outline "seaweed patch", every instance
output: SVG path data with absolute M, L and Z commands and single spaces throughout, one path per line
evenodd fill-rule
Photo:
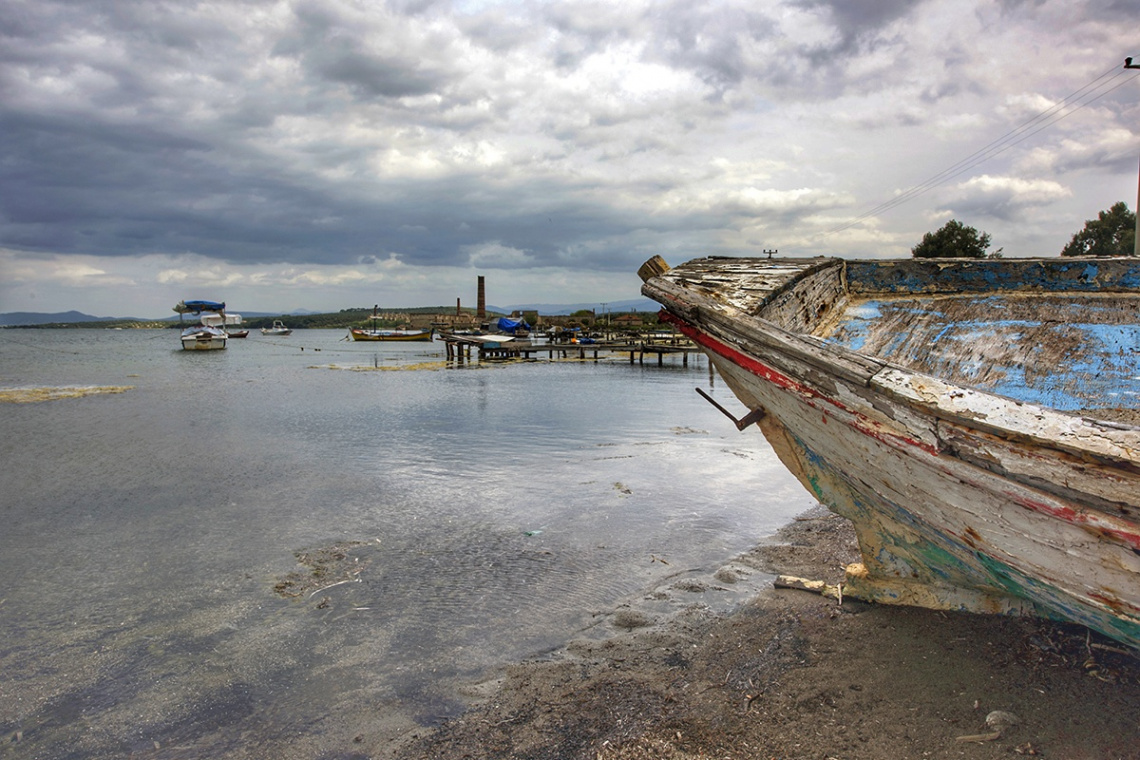
M 123 393 L 134 388 L 134 386 L 85 386 L 79 387 L 51 387 L 0 389 L 0 402 L 7 403 L 35 403 L 55 400 L 77 398 L 94 395 Z

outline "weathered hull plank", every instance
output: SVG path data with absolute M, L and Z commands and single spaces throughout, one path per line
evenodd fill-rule
M 1104 407 L 1136 407 L 1140 395 L 1140 300 L 1121 294 L 1068 296 L 1012 294 L 998 295 L 862 300 L 849 307 L 829 339 L 847 348 L 957 384 L 1064 411 L 1074 411 Z

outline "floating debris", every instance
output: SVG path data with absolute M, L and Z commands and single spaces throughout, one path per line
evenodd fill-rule
M 94 395 L 123 393 L 134 388 L 134 386 L 68 386 L 64 387 L 51 387 L 0 389 L 0 402 L 7 403 L 35 403 L 54 400 L 76 398 Z
M 333 587 L 352 582 L 360 582 L 359 574 L 369 565 L 367 561 L 362 562 L 355 552 L 366 542 L 348 541 L 321 548 L 301 550 L 294 553 L 299 564 L 308 568 L 308 572 L 296 571 L 288 573 L 274 585 L 274 591 L 285 598 L 312 597 Z

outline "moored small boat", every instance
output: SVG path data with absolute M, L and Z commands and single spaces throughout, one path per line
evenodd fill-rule
M 180 321 L 185 314 L 193 314 L 199 317 L 200 323 L 183 329 L 180 335 L 180 341 L 184 350 L 220 350 L 226 347 L 228 335 L 221 325 L 226 324 L 225 303 L 200 300 L 188 300 L 177 303 L 173 308 L 180 316 Z
M 228 338 L 247 338 L 249 331 L 241 327 L 243 320 L 242 315 L 229 312 L 222 314 L 203 314 L 200 319 L 202 324 L 223 328 Z
M 216 350 L 225 348 L 228 335 L 222 328 L 206 325 L 196 325 L 187 328 L 182 331 L 180 338 L 184 350 Z
M 264 327 L 260 330 L 263 335 L 276 336 L 287 336 L 292 333 L 292 329 L 285 326 L 282 320 L 274 320 L 274 321 L 271 327 L 265 328 Z
M 925 259 L 864 261 L 703 258 L 670 269 L 658 256 L 642 266 L 643 293 L 663 304 L 662 316 L 700 346 L 748 412 L 738 417 L 721 406 L 741 430 L 756 423 L 786 466 L 820 501 L 855 524 L 863 562 L 848 567 L 840 596 L 950 610 L 1033 615 L 1078 623 L 1140 649 L 1140 259 Z
M 425 342 L 433 340 L 434 329 L 417 330 L 395 329 L 374 329 L 350 328 L 350 335 L 354 341 L 421 341 Z

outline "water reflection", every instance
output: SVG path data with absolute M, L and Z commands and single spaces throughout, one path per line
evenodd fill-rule
M 462 684 L 507 662 L 550 651 L 576 635 L 606 635 L 613 609 L 687 577 L 705 578 L 809 504 L 755 432 L 740 434 L 692 390 L 714 387 L 707 365 L 545 362 L 400 372 L 344 372 L 330 366 L 422 364 L 443 351 L 432 345 L 354 348 L 336 331 L 297 331 L 287 346 L 252 336 L 221 352 L 179 352 L 144 331 L 119 331 L 92 346 L 68 330 L 41 337 L 44 353 L 0 339 L 0 362 L 9 385 L 118 384 L 129 376 L 135 389 L 121 394 L 3 407 L 0 507 L 8 519 L 0 540 L 0 732 L 4 756 L 108 757 L 145 752 L 244 758 L 253 745 L 268 757 L 314 757 L 361 734 L 376 742 L 456 714 L 465 702 Z M 274 589 L 292 573 L 313 573 L 296 555 L 329 546 L 346 546 L 353 579 L 288 598 Z M 678 603 L 731 604 L 730 592 L 678 592 Z

